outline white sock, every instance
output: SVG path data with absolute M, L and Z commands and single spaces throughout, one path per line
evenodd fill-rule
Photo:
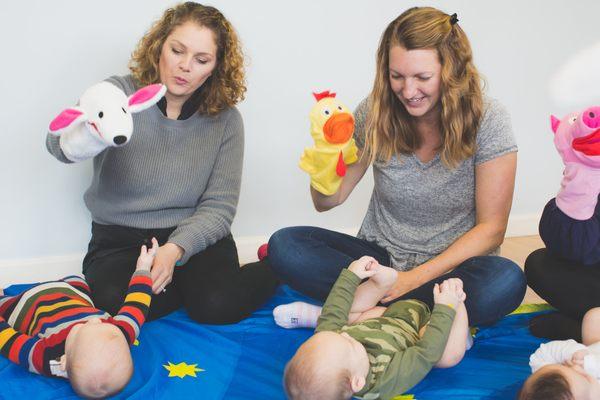
M 286 304 L 275 307 L 273 311 L 274 320 L 277 325 L 287 329 L 300 328 L 315 328 L 317 325 L 317 321 L 321 313 L 322 307 L 303 302 L 295 302 Z
M 474 341 L 473 337 L 470 332 L 467 333 L 466 348 L 467 351 L 471 349 L 474 343 Z

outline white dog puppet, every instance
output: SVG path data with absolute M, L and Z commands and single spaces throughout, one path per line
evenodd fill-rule
M 50 123 L 49 132 L 54 135 L 60 136 L 60 147 L 67 158 L 73 162 L 79 162 L 95 156 L 109 146 L 116 147 L 125 145 L 130 139 L 133 129 L 132 113 L 143 111 L 158 102 L 164 95 L 166 91 L 166 86 L 159 84 L 148 85 L 140 89 L 127 98 L 124 92 L 109 82 L 100 82 L 87 89 L 81 97 L 78 105 L 64 110 Z

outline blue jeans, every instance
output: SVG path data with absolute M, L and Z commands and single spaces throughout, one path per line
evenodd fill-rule
M 316 227 L 288 227 L 275 232 L 270 239 L 268 251 L 271 266 L 280 279 L 294 289 L 317 300 L 324 301 L 342 269 L 347 267 L 351 262 L 365 255 L 371 256 L 378 260 L 380 264 L 389 265 L 390 258 L 386 250 L 371 242 L 348 235 Z M 517 308 L 524 298 L 526 287 L 524 272 L 513 261 L 497 256 L 480 256 L 467 259 L 455 269 L 407 293 L 396 300 L 411 299 L 418 299 L 433 307 L 433 285 L 454 277 L 462 279 L 467 298 L 465 303 L 469 317 L 469 325 L 482 325 L 491 324 Z

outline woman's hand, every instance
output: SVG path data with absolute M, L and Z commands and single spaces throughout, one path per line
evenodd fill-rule
M 413 271 L 398 271 L 397 279 L 395 283 L 390 290 L 386 293 L 385 297 L 381 301 L 382 303 L 386 303 L 396 299 L 416 288 L 420 286 L 420 283 L 417 281 L 416 276 Z
M 153 285 L 152 289 L 154 294 L 158 294 L 165 289 L 168 284 L 171 283 L 176 262 L 182 257 L 184 252 L 181 247 L 173 243 L 169 242 L 158 248 L 151 271 L 152 281 L 153 279 Z
M 345 202 L 345 201 L 366 172 L 370 164 L 369 165 L 368 157 L 361 157 L 361 153 L 360 150 L 358 155 L 359 159 L 358 161 L 348 166 L 347 170 L 339 189 L 336 193 L 330 196 L 324 195 L 316 190 L 311 185 L 310 189 L 311 195 L 315 209 L 319 212 L 323 212 L 333 208 Z

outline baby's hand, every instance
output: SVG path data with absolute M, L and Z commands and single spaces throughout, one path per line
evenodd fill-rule
M 463 290 L 463 284 L 461 280 L 457 278 L 451 278 L 444 281 L 440 284 L 435 284 L 433 291 L 434 299 L 435 304 L 444 304 L 456 309 L 458 305 L 465 301 L 466 295 Z
M 140 254 L 138 258 L 136 266 L 136 270 L 150 271 L 153 264 L 156 253 L 159 246 L 156 238 L 152 238 L 152 247 L 149 249 L 144 245 L 141 247 Z
M 577 351 L 572 355 L 571 362 L 573 365 L 577 365 L 583 368 L 584 364 L 584 357 L 590 353 L 587 349 L 583 349 Z
M 358 276 L 361 280 L 372 276 L 376 273 L 379 266 L 377 260 L 372 257 L 364 256 L 359 259 L 352 262 L 348 268 L 349 270 Z

